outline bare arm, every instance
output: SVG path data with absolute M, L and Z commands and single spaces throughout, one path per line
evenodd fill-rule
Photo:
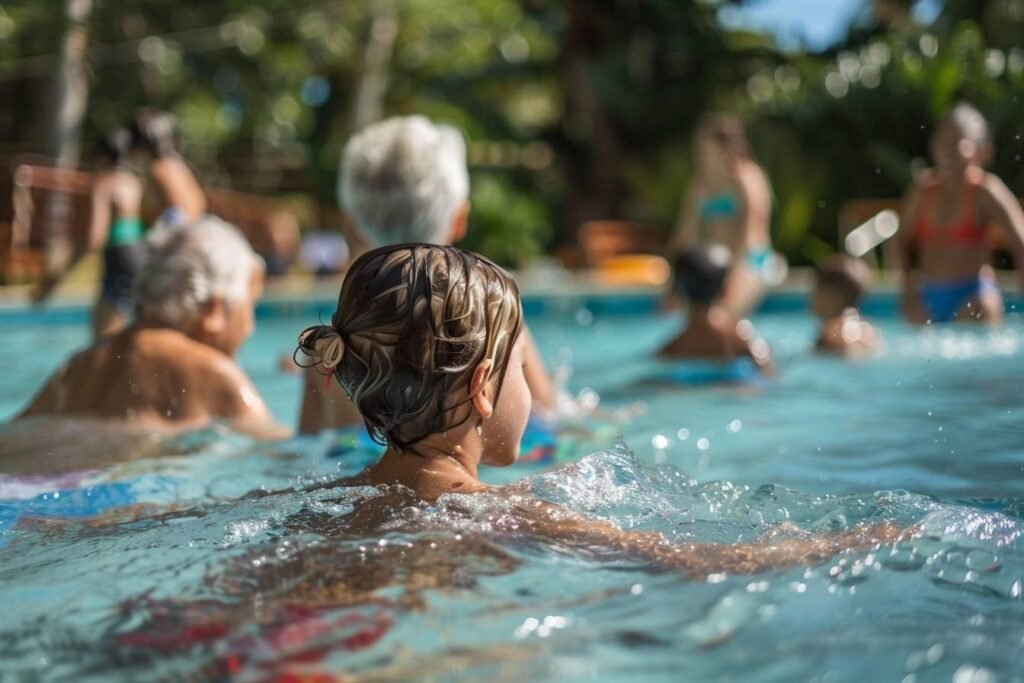
M 186 221 L 192 221 L 201 217 L 206 212 L 207 202 L 206 196 L 189 166 L 181 158 L 166 158 L 158 160 L 151 164 L 150 171 L 168 204 L 176 207 L 184 212 Z
M 554 411 L 556 402 L 555 388 L 534 340 L 528 329 L 524 326 L 522 333 L 525 337 L 524 351 L 525 365 L 525 376 L 532 396 L 534 409 L 539 409 L 543 411 Z
M 112 199 L 109 179 L 101 178 L 94 184 L 91 199 L 90 221 L 86 235 L 85 244 L 87 250 L 94 251 L 103 247 L 109 233 L 112 215 Z
M 1024 289 L 1024 213 L 1017 199 L 1005 184 L 997 177 L 992 174 L 987 174 L 981 189 L 981 196 L 987 213 L 991 222 L 998 226 L 1006 237 L 1013 254 L 1021 288 Z
M 743 170 L 738 177 L 738 185 L 740 196 L 740 219 L 746 242 L 758 241 L 762 236 L 767 243 L 770 232 L 769 226 L 771 218 L 771 192 L 766 176 L 760 167 L 752 162 L 744 166 Z
M 211 393 L 210 418 L 224 422 L 237 431 L 260 439 L 271 440 L 283 439 L 291 436 L 291 430 L 275 421 L 262 398 L 251 381 L 233 361 L 226 360 L 217 364 L 216 386 Z
M 325 382 L 325 377 L 314 368 L 305 368 L 303 375 L 303 392 L 298 431 L 303 434 L 314 433 L 327 429 L 363 424 L 363 420 L 356 407 L 334 381 Z
M 874 548 L 906 537 L 908 533 L 891 524 L 859 525 L 843 533 L 794 538 L 765 538 L 751 543 L 729 544 L 699 543 L 674 543 L 658 532 L 627 531 L 610 522 L 580 516 L 556 505 L 539 503 L 525 506 L 523 512 L 527 528 L 536 535 L 574 545 L 620 552 L 670 570 L 680 571 L 693 579 L 702 579 L 714 573 L 748 574 L 823 561 L 841 552 Z
M 745 348 L 747 354 L 764 374 L 774 374 L 775 368 L 773 359 L 770 348 L 767 343 L 762 337 L 755 337 L 748 340 L 744 340 Z

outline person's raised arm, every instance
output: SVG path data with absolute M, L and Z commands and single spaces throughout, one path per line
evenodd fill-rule
M 210 374 L 213 384 L 208 395 L 207 411 L 211 419 L 224 423 L 236 431 L 264 440 L 276 440 L 291 437 L 291 430 L 275 421 L 262 398 L 251 381 L 236 363 L 226 358 L 217 363 Z
M 985 210 L 991 222 L 1001 229 L 1013 254 L 1018 278 L 1018 287 L 1024 291 L 1024 213 L 1018 200 L 1004 183 L 994 174 L 987 174 L 981 188 L 981 195 Z
M 749 239 L 751 235 L 768 235 L 771 216 L 771 208 L 772 202 L 770 186 L 764 172 L 757 164 L 751 162 L 744 165 L 737 178 L 740 197 L 740 221 L 743 228 L 743 234 Z

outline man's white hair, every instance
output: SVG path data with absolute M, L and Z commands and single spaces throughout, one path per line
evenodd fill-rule
M 175 227 L 158 225 L 151 230 L 146 240 L 144 262 L 135 284 L 136 316 L 178 329 L 187 327 L 210 301 L 219 297 L 229 306 L 244 300 L 248 295 L 254 271 L 262 268 L 262 261 L 236 227 L 216 217 L 207 216 L 189 224 Z
M 424 116 L 392 117 L 367 127 L 351 138 L 343 151 L 338 190 L 340 202 L 362 234 L 376 246 L 412 242 L 447 243 L 457 211 L 468 198 L 469 186 L 465 142 L 460 132 L 451 126 L 434 124 Z

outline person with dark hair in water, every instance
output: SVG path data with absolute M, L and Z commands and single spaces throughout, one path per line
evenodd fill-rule
M 99 296 L 94 306 L 92 324 L 94 336 L 99 337 L 122 329 L 133 307 L 133 284 L 141 263 L 144 228 L 140 215 L 143 190 L 142 179 L 126 164 L 131 147 L 131 135 L 126 129 L 118 128 L 103 135 L 97 142 L 97 166 L 92 183 L 90 223 L 83 239 L 78 239 L 69 262 L 45 275 L 43 281 L 31 294 L 36 301 L 45 300 L 68 271 L 88 253 L 103 250 L 104 267 Z
M 161 224 L 178 225 L 194 222 L 206 213 L 207 199 L 197 179 L 179 151 L 176 120 L 171 114 L 156 109 L 144 108 L 138 111 L 131 127 L 132 150 L 147 158 L 149 172 L 161 193 L 165 207 L 160 218 Z
M 817 351 L 848 357 L 862 355 L 876 349 L 878 345 L 878 335 L 873 326 L 861 318 L 859 310 L 860 302 L 870 285 L 872 275 L 865 261 L 846 255 L 836 255 L 819 265 L 810 303 L 811 312 L 822 322 L 815 345 Z
M 752 325 L 747 320 L 737 320 L 720 302 L 723 289 L 733 266 L 732 252 L 726 246 L 716 244 L 708 246 L 696 246 L 688 248 L 676 257 L 673 265 L 675 293 L 686 302 L 688 306 L 686 327 L 658 353 L 662 359 L 701 361 L 709 362 L 708 367 L 680 366 L 678 375 L 680 379 L 685 375 L 687 382 L 726 381 L 755 376 L 772 368 L 771 355 L 766 342 L 755 336 Z

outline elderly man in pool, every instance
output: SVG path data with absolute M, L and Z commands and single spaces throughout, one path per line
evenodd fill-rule
M 17 419 L 41 416 L 93 419 L 112 425 L 138 427 L 160 432 L 173 432 L 219 422 L 261 438 L 287 437 L 287 429 L 274 423 L 260 395 L 232 356 L 253 330 L 253 306 L 262 289 L 263 264 L 236 227 L 210 216 L 181 228 L 156 227 L 147 240 L 145 263 L 136 283 L 135 322 L 117 334 L 103 338 L 63 363 Z
M 373 247 L 412 242 L 420 242 L 447 245 L 459 241 L 466 233 L 469 208 L 469 179 L 464 138 L 454 127 L 434 124 L 423 116 L 392 117 L 366 128 L 350 139 L 343 151 L 339 179 L 339 199 L 359 236 Z M 305 433 L 363 423 L 359 413 L 335 383 L 325 385 L 322 375 L 312 368 L 306 370 L 299 430 Z M 555 391 L 532 337 L 526 332 L 525 370 L 535 409 L 548 412 L 554 408 Z

